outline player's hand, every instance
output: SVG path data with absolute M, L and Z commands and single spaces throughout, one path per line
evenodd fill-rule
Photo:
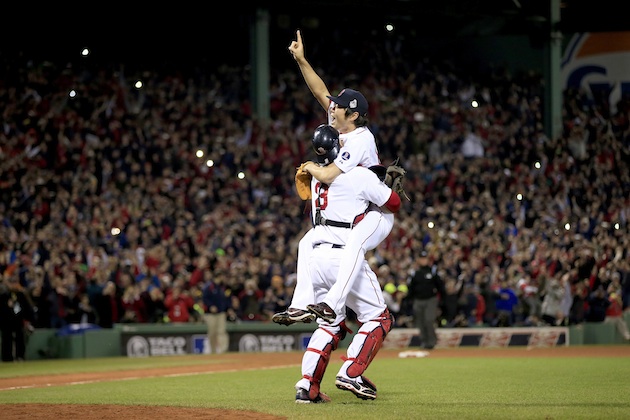
M 294 59 L 297 61 L 304 59 L 304 51 L 302 39 L 300 30 L 296 30 L 296 40 L 291 42 L 290 46 L 288 48 Z
M 301 169 L 303 172 L 310 173 L 309 168 L 307 168 L 311 165 L 316 165 L 311 161 L 307 161 L 302 164 L 304 165 L 301 165 Z

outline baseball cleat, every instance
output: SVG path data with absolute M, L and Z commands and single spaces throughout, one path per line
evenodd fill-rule
M 277 313 L 272 316 L 272 322 L 283 325 L 291 325 L 297 322 L 310 323 L 315 320 L 315 316 L 313 314 L 303 310 L 294 308 L 290 308 L 285 311 Z
M 365 382 L 361 383 L 353 379 L 347 378 L 341 376 L 337 376 L 336 379 L 335 384 L 338 389 L 349 391 L 351 392 L 358 398 L 366 400 L 373 400 L 377 398 L 376 391 L 376 386 L 370 381 L 365 378 L 367 380 Z
M 299 388 L 297 391 L 295 401 L 297 403 L 307 404 L 310 403 L 327 403 L 331 402 L 330 397 L 325 394 L 320 392 L 316 398 L 311 400 L 309 397 L 309 392 L 303 388 Z
M 332 324 L 335 320 L 337 316 L 335 312 L 331 309 L 329 305 L 323 302 L 318 304 L 313 304 L 307 305 L 307 310 L 314 314 L 318 317 L 323 319 L 325 321 Z

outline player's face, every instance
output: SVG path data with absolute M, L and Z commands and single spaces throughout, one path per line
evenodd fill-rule
M 331 110 L 331 120 L 330 125 L 335 128 L 338 132 L 342 133 L 346 133 L 353 130 L 355 128 L 353 125 L 353 121 L 346 114 L 347 109 L 334 104 Z

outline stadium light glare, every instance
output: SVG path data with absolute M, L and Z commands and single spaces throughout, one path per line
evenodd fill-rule
M 84 57 L 88 56 L 90 54 L 90 50 L 88 48 L 84 48 L 81 52 L 81 55 Z

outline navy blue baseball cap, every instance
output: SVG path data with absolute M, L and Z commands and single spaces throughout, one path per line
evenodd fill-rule
M 338 96 L 327 96 L 330 100 L 337 104 L 340 107 L 344 108 L 348 108 L 355 112 L 357 112 L 362 116 L 367 115 L 368 109 L 368 103 L 366 99 L 363 94 L 358 91 L 352 89 L 346 88 L 340 92 Z

